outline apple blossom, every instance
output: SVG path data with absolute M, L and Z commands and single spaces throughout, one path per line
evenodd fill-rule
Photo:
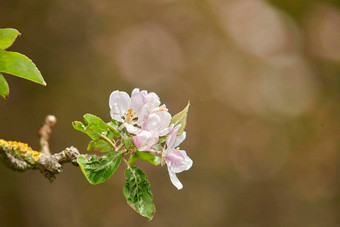
M 144 90 L 141 91 L 137 88 L 132 91 L 131 98 L 129 96 L 126 92 L 117 91 L 111 92 L 109 103 L 111 111 L 111 117 L 116 120 L 124 124 L 125 127 L 128 132 L 136 135 L 133 139 L 134 144 L 141 152 L 149 149 L 158 142 L 159 136 L 164 136 L 169 133 L 173 126 L 170 126 L 171 116 L 165 105 L 160 106 L 160 99 L 155 93 L 151 92 L 149 93 Z
M 190 169 L 193 163 L 193 161 L 189 158 L 184 150 L 180 150 L 179 148 L 176 148 L 179 144 L 183 142 L 186 137 L 186 132 L 183 132 L 181 135 L 177 136 L 178 131 L 181 127 L 181 125 L 177 125 L 176 127 L 172 129 L 168 136 L 166 140 L 166 145 L 167 147 L 165 151 L 164 149 L 165 161 L 168 167 L 169 176 L 171 181 L 178 190 L 182 189 L 183 187 L 182 183 L 179 180 L 176 175 L 176 173 L 179 173 L 184 171 Z

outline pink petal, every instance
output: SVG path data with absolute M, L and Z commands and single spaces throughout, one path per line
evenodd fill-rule
M 157 144 L 159 138 L 156 132 L 150 131 L 142 131 L 133 137 L 133 141 L 136 147 L 137 147 L 139 151 L 145 151 L 149 150 L 156 144 Z
M 182 125 L 177 125 L 176 127 L 171 130 L 167 137 L 166 142 L 168 148 L 174 148 L 175 146 L 174 147 L 177 138 L 177 134 L 181 126 Z
M 193 161 L 189 158 L 184 150 L 180 150 L 171 148 L 166 150 L 166 155 L 165 159 L 167 164 L 171 170 L 171 171 L 175 173 L 179 173 L 184 171 L 190 169 L 193 163 Z

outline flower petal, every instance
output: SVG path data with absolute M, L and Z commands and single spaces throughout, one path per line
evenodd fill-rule
M 133 137 L 133 141 L 136 147 L 137 147 L 139 151 L 145 151 L 149 150 L 158 142 L 159 138 L 157 133 L 153 131 L 146 131 L 144 130 L 140 132 L 135 136 Z
M 129 133 L 136 134 L 140 132 L 141 130 L 141 129 L 130 124 L 125 122 L 124 125 L 126 129 Z
M 153 108 L 159 107 L 161 102 L 160 103 L 160 99 L 156 93 L 152 92 L 151 92 L 146 95 L 146 99 L 147 103 L 151 103 L 153 106 Z
M 122 118 L 121 112 L 118 107 L 117 104 L 118 103 L 114 103 L 110 111 L 110 114 L 111 118 L 120 122 L 123 122 L 124 120 Z
M 193 161 L 189 158 L 184 150 L 180 150 L 172 148 L 168 148 L 166 151 L 166 155 L 165 160 L 171 171 L 175 173 L 179 173 L 184 171 L 190 169 L 193 163 Z
M 138 91 L 140 90 L 136 88 L 132 91 L 131 98 L 131 106 L 133 109 L 137 117 L 138 117 L 142 110 L 142 108 L 146 103 L 146 91 Z
M 147 120 L 149 115 L 152 111 L 153 106 L 151 105 L 153 104 L 145 104 L 142 108 L 138 116 L 137 126 L 138 124 L 138 126 L 142 126 Z
M 125 112 L 126 114 L 128 110 L 129 109 L 131 104 L 131 100 L 129 96 L 126 92 L 122 92 L 117 90 L 111 93 L 109 100 L 109 105 L 111 109 L 115 109 L 113 114 L 117 114 L 121 116 L 124 116 Z
M 181 126 L 181 124 L 178 125 L 170 131 L 170 132 L 167 137 L 166 142 L 168 148 L 174 148 L 175 146 L 174 147 L 177 137 L 177 133 L 179 130 Z
M 178 146 L 185 140 L 186 136 L 186 132 L 184 131 L 181 135 L 177 136 L 175 143 L 174 144 L 175 149 L 177 146 Z
M 183 188 L 183 185 L 182 184 L 177 177 L 175 173 L 170 170 L 169 166 L 168 165 L 168 170 L 170 178 L 171 181 L 174 186 L 179 190 Z

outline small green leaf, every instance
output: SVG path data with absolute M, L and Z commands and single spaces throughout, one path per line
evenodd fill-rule
M 125 171 L 125 176 L 126 180 L 123 189 L 123 193 L 126 198 L 128 204 L 137 212 L 141 215 L 148 218 L 150 220 L 152 220 L 156 210 L 155 206 L 152 200 L 153 197 L 147 177 L 143 171 L 139 168 L 134 166 L 129 166 Z
M 103 152 L 108 152 L 114 149 L 111 144 L 107 143 L 106 141 L 101 138 L 94 140 L 92 140 L 88 145 L 87 150 L 91 150 Z
M 128 163 L 129 165 L 133 165 L 135 162 L 139 160 L 138 154 L 136 154 L 136 151 L 134 154 L 130 156 Z
M 122 155 L 117 152 L 110 152 L 103 156 L 102 156 L 100 160 L 95 156 L 91 157 L 90 160 L 86 159 L 85 157 L 81 156 L 78 157 L 77 161 L 83 173 L 91 184 L 96 185 L 104 182 L 110 177 L 111 177 L 118 167 L 121 161 Z
M 131 165 L 133 164 L 139 159 L 146 161 L 156 166 L 160 164 L 161 162 L 161 158 L 159 156 L 149 153 L 144 152 L 136 151 L 130 158 L 128 163 Z
M 90 114 L 85 114 L 83 117 L 86 125 L 92 129 L 93 130 L 99 132 L 107 131 L 108 129 L 108 127 L 104 121 L 98 117 L 94 115 Z
M 175 126 L 181 124 L 181 127 L 177 134 L 179 135 L 182 134 L 186 126 L 187 117 L 190 104 L 190 102 L 189 101 L 187 105 L 181 112 L 177 113 L 174 117 L 172 117 L 171 121 Z
M 83 122 L 75 121 L 73 123 L 73 128 L 77 130 L 87 134 L 89 136 L 94 140 L 99 139 L 97 138 L 102 138 L 109 139 L 106 137 L 107 133 L 108 129 L 109 129 L 105 122 L 98 117 L 94 115 L 90 114 L 85 114 L 84 117 L 85 124 L 81 123 Z
M 6 80 L 0 72 L 0 94 L 3 98 L 7 99 L 9 94 L 9 88 L 8 84 Z
M 133 142 L 131 137 L 127 136 L 125 133 L 122 138 L 122 141 L 126 149 L 129 149 L 131 146 Z
M 26 56 L 19 53 L 6 51 L 1 49 L 0 50 L 0 72 L 6 73 L 32 81 L 41 84 L 45 86 L 46 84 L 40 72 L 33 62 L 27 57 Z
M 111 131 L 113 132 L 115 138 L 116 137 L 120 137 L 121 135 L 119 131 L 118 130 L 118 122 L 116 120 L 112 120 L 106 124 L 108 125 L 108 126 Z
M 19 31 L 15 29 L 9 28 L 3 28 L 5 29 L 0 29 L 0 49 L 6 49 L 12 45 L 17 37 L 18 36 L 20 35 Z

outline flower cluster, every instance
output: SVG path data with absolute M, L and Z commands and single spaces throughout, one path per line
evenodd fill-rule
M 139 152 L 149 152 L 156 155 L 160 155 L 167 165 L 171 181 L 175 185 L 177 189 L 181 189 L 183 186 L 175 174 L 189 169 L 192 165 L 192 160 L 187 156 L 185 151 L 178 148 L 178 145 L 186 138 L 186 132 L 179 133 L 182 126 L 179 122 L 172 123 L 172 117 L 165 105 L 161 105 L 160 99 L 157 94 L 143 90 L 141 91 L 137 88 L 132 91 L 131 97 L 125 92 L 116 90 L 111 93 L 109 100 L 110 114 L 113 119 L 121 123 L 128 133 L 132 135 L 132 141 Z

